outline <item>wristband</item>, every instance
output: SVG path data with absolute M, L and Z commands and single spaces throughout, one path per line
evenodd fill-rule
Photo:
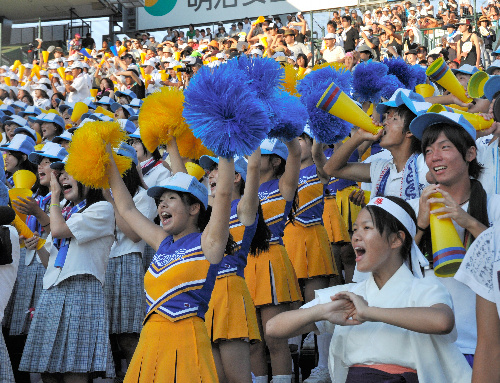
M 50 221 L 48 224 L 40 226 L 43 228 L 44 228 L 50 225 Z
M 60 207 L 60 204 L 52 204 L 51 202 L 50 207 L 51 209 L 53 206 L 56 207 Z
M 426 231 L 428 227 L 426 228 L 425 229 L 420 227 L 421 226 L 416 225 L 417 229 L 420 231 L 425 232 Z

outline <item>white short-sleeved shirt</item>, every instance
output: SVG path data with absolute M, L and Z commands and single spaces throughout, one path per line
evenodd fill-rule
M 87 97 L 91 97 L 90 90 L 87 79 L 86 75 L 84 73 L 80 73 L 72 82 L 71 87 L 76 90 L 73 92 L 69 92 L 67 102 L 73 102 L 84 101 Z
M 484 169 L 478 178 L 487 194 L 496 194 L 500 193 L 500 172 L 498 140 L 499 139 L 492 141 L 493 135 L 479 138 L 476 142 L 477 148 L 477 159 L 480 164 L 484 166 Z
M 327 48 L 323 51 L 323 59 L 324 59 L 328 62 L 336 62 L 343 59 L 345 57 L 345 53 L 343 48 L 337 45 L 331 50 Z
M 49 244 L 50 254 L 47 269 L 43 281 L 43 288 L 47 289 L 58 284 L 68 278 L 75 275 L 87 274 L 94 275 L 104 286 L 106 268 L 109 258 L 110 251 L 114 241 L 115 221 L 114 213 L 112 205 L 104 200 L 93 204 L 80 213 L 73 213 L 66 223 L 75 238 L 71 238 L 67 255 L 64 266 L 61 269 L 54 266 L 58 251 L 56 247 L 50 245 L 53 237 L 49 236 L 47 242 Z
M 143 175 L 144 182 L 148 187 L 148 188 L 156 186 L 161 185 L 164 180 L 171 176 L 171 172 L 161 164 L 156 166 L 152 169 L 145 175 Z M 142 162 L 141 165 L 148 161 L 148 160 Z
M 16 280 L 20 256 L 19 236 L 15 228 L 11 226 L 4 226 L 9 228 L 10 235 L 10 239 L 12 246 L 12 256 L 13 262 L 9 264 L 5 265 L 0 265 L 0 322 L 3 320 L 4 312 L 10 298 L 14 284 Z
M 130 239 L 116 226 L 116 239 L 111 250 L 109 257 L 113 258 L 132 253 L 143 253 L 145 245 L 145 240 L 140 240 L 139 242 L 135 243 Z M 148 196 L 146 190 L 141 187 L 140 189 L 133 198 L 134 203 L 137 209 L 146 217 L 152 221 L 157 214 L 156 205 L 154 199 Z

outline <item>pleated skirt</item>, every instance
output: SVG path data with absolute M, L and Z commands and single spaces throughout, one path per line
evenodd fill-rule
M 99 281 L 92 275 L 85 274 L 70 277 L 59 284 L 47 290 L 43 290 L 37 305 L 24 350 L 19 369 L 23 371 L 38 373 L 88 373 L 92 378 L 99 377 L 114 377 L 115 373 L 109 338 L 109 325 L 103 287 Z
M 242 277 L 235 275 L 229 275 L 229 276 L 218 278 L 215 283 L 208 309 L 205 315 L 205 322 L 208 334 L 212 342 L 217 342 L 221 340 L 241 339 L 253 342 L 262 340 L 258 326 L 255 307 L 245 281 Z
M 3 336 L 2 332 L 0 330 L 0 383 L 15 383 L 13 372 L 8 352 Z
M 349 243 L 351 239 L 345 223 L 340 214 L 338 206 L 335 197 L 324 198 L 324 210 L 322 218 L 323 218 L 324 226 L 328 234 L 329 239 L 331 243 L 341 244 L 342 243 Z
M 134 333 L 140 333 L 142 328 L 142 323 L 146 313 L 146 302 L 144 290 L 144 271 L 141 253 L 131 253 L 118 257 L 110 258 L 108 263 L 104 288 L 109 315 L 109 328 L 111 334 Z
M 356 186 L 351 186 L 344 189 L 337 191 L 336 195 L 336 199 L 339 210 L 341 215 L 348 230 L 352 232 L 352 225 L 355 221 L 358 215 L 362 208 L 356 205 L 349 201 L 349 197 L 350 193 L 354 190 L 359 190 Z
M 284 231 L 283 241 L 291 262 L 294 268 L 296 274 L 298 279 L 311 278 L 321 276 L 328 276 L 339 275 L 333 258 L 333 254 L 329 238 L 325 228 L 321 225 L 316 225 L 305 227 L 296 223 L 287 225 Z
M 144 272 L 144 273 L 147 272 L 148 269 L 151 263 L 155 253 L 154 249 L 147 244 L 146 243 L 142 257 Z
M 33 260 L 33 262 L 29 265 L 24 267 L 23 277 L 19 281 L 13 301 L 13 309 L 9 335 L 13 336 L 20 335 L 24 335 L 28 334 L 32 319 L 31 312 L 36 306 L 43 288 L 43 277 L 46 270 L 42 263 Z
M 19 283 L 24 278 L 25 268 L 25 261 L 26 249 L 21 247 L 20 251 L 20 255 L 19 264 L 17 272 L 16 280 L 13 287 L 10 298 L 4 311 L 4 314 L 2 322 L 2 327 L 10 329 L 13 315 L 15 298 L 16 296 Z
M 173 322 L 153 312 L 146 322 L 141 332 L 139 342 L 125 377 L 124 383 L 216 383 L 218 380 L 209 337 L 203 320 L 196 316 Z
M 303 301 L 296 275 L 287 253 L 285 247 L 279 244 L 272 244 L 268 251 L 261 253 L 257 257 L 249 256 L 245 270 L 245 279 L 251 296 L 256 307 L 272 304 L 275 305 L 282 303 Z

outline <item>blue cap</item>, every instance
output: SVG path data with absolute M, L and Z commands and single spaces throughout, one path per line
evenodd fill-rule
M 490 76 L 488 80 L 486 82 L 484 86 L 484 93 L 486 97 L 489 101 L 492 101 L 495 94 L 500 91 L 500 75 L 496 75 L 494 76 Z
M 72 134 L 69 130 L 65 130 L 62 134 L 53 138 L 52 141 L 54 143 L 60 144 L 61 141 L 72 141 Z
M 61 114 L 67 109 L 73 108 L 75 104 L 75 102 L 65 102 L 64 104 L 60 104 L 58 108 L 59 112 Z
M 120 155 L 130 158 L 131 158 L 133 163 L 137 166 L 138 164 L 138 160 L 136 150 L 130 145 L 123 142 L 121 142 L 120 146 L 118 149 L 117 154 Z
M 28 105 L 25 103 L 21 101 L 16 101 L 11 104 L 14 107 L 19 108 L 24 111 Z
M 29 161 L 36 165 L 40 164 L 43 159 L 46 158 L 55 159 L 61 161 L 68 155 L 67 151 L 63 147 L 56 143 L 52 142 L 48 142 L 43 146 L 42 150 L 36 151 L 31 152 L 28 157 Z
M 137 128 L 133 122 L 128 120 L 129 119 L 117 119 L 117 122 L 119 122 L 122 129 L 126 131 L 128 135 L 134 133 Z
M 96 109 L 96 105 L 94 104 L 93 99 L 92 97 L 86 97 L 82 102 L 87 105 L 89 109 Z
M 30 114 L 38 115 L 42 113 L 40 109 L 38 107 L 32 106 L 27 106 L 25 110 L 24 108 L 24 111 L 20 111 L 18 114 L 18 116 L 24 117 L 25 115 Z
M 469 64 L 465 64 L 456 69 L 452 69 L 452 72 L 456 75 L 457 73 L 461 73 L 469 75 L 473 75 L 475 73 L 479 71 L 480 70 L 476 67 Z
M 439 123 L 445 123 L 457 126 L 463 129 L 475 140 L 476 138 L 476 131 L 474 127 L 468 122 L 462 114 L 444 111 L 439 113 L 434 113 L 430 112 L 422 114 L 416 117 L 410 124 L 410 130 L 414 136 L 421 140 L 422 140 L 423 133 L 427 127 Z
M 394 93 L 388 101 L 381 103 L 377 104 L 376 111 L 382 116 L 390 107 L 395 108 L 405 104 L 413 113 L 418 115 L 420 113 L 427 110 L 433 104 L 426 103 L 423 96 L 417 93 L 407 89 L 399 88 Z
M 16 128 L 14 131 L 14 134 L 23 133 L 24 133 L 30 137 L 36 142 L 38 137 L 37 138 L 37 134 L 34 129 L 31 128 L 27 125 Z
M 312 139 L 314 139 L 314 136 L 310 128 L 309 124 L 306 124 L 304 128 L 303 134 L 305 134 L 311 138 Z
M 111 112 L 115 112 L 119 109 L 122 108 L 128 112 L 129 116 L 137 114 L 136 113 L 136 111 L 131 107 L 127 105 L 123 105 L 116 103 L 115 103 L 111 105 L 110 108 L 113 111 Z
M 94 121 L 104 121 L 108 122 L 113 121 L 113 118 L 101 113 L 92 113 L 94 114 L 90 114 L 87 118 Z
M 260 146 L 261 150 L 261 154 L 266 155 L 274 154 L 277 155 L 283 159 L 286 160 L 288 156 L 288 149 L 284 143 L 277 139 L 265 139 L 261 144 Z
M 168 178 L 163 185 L 153 187 L 148 189 L 147 194 L 153 198 L 159 198 L 168 190 L 182 192 L 190 194 L 199 200 L 203 205 L 205 209 L 207 209 L 208 203 L 208 191 L 206 187 L 198 181 L 195 177 L 181 172 L 179 172 Z
M 0 111 L 1 111 L 6 115 L 14 115 L 15 113 L 15 111 L 13 107 L 9 105 L 5 104 L 1 104 L 3 105 L 0 105 Z
M 4 120 L 4 124 L 12 124 L 12 123 L 17 125 L 20 127 L 27 125 L 28 121 L 23 118 L 17 115 L 13 115 L 11 116 L 7 116 Z
M 4 151 L 9 151 L 20 152 L 27 155 L 34 151 L 35 141 L 30 137 L 26 135 L 22 134 L 17 134 L 19 135 L 15 135 L 10 143 L 0 146 L 0 149 Z
M 65 124 L 63 118 L 57 114 L 53 113 L 49 113 L 45 114 L 42 113 L 36 117 L 29 117 L 30 121 L 42 123 L 45 122 L 53 123 L 57 125 L 63 129 L 64 131 L 65 127 Z
M 140 128 L 137 128 L 133 133 L 129 135 L 130 138 L 134 138 L 141 139 L 140 132 Z
M 143 100 L 138 98 L 134 98 L 128 105 L 131 107 L 136 108 L 140 108 L 142 106 L 143 102 Z
M 247 160 L 243 157 L 236 156 L 234 159 L 235 171 L 241 175 L 242 179 L 246 182 L 247 170 Z M 203 169 L 208 170 L 215 164 L 219 164 L 219 158 L 211 156 L 204 155 L 199 158 L 199 164 Z
M 115 102 L 115 101 L 108 96 L 103 96 L 97 101 L 95 101 L 95 104 L 98 105 L 110 105 Z
M 67 156 L 61 161 L 59 161 L 51 163 L 50 168 L 56 170 L 63 170 L 68 159 L 68 156 Z
M 119 90 L 115 92 L 115 97 L 128 96 L 132 98 L 137 98 L 137 95 L 132 91 L 128 89 L 124 89 L 126 90 Z
M 127 119 L 130 121 L 137 121 L 139 117 L 139 116 L 140 115 L 136 114 L 131 116 Z
M 487 74 L 492 75 L 492 72 L 496 69 L 500 69 L 500 61 L 499 59 L 495 59 L 487 69 L 486 72 Z

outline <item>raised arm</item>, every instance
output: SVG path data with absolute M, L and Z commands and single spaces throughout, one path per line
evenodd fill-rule
M 316 166 L 318 176 L 323 184 L 327 184 L 329 182 L 330 178 L 323 168 L 327 161 L 323 148 L 324 144 L 318 143 L 314 138 L 313 142 L 312 151 L 313 160 Z
M 201 240 L 202 249 L 205 256 L 210 263 L 215 264 L 220 262 L 224 254 L 229 235 L 229 220 L 230 216 L 232 191 L 234 180 L 234 163 L 233 159 L 228 160 L 220 157 L 218 167 L 217 193 L 214 198 L 210 220 L 203 232 Z
M 170 141 L 167 144 L 167 149 L 169 156 L 171 164 L 172 175 L 179 172 L 183 173 L 187 173 L 187 171 L 185 165 L 179 152 L 175 137 L 172 137 Z
M 259 147 L 248 159 L 247 172 L 244 193 L 238 204 L 237 209 L 238 219 L 246 226 L 252 225 L 255 221 L 259 203 L 258 191 L 260 182 L 260 166 L 261 152 Z
M 285 143 L 288 149 L 288 157 L 286 162 L 285 171 L 281 177 L 279 181 L 279 188 L 281 193 L 283 197 L 286 201 L 293 201 L 298 184 L 300 170 L 301 156 L 301 152 L 300 145 L 297 138 L 295 138 Z
M 62 210 L 60 204 L 61 187 L 58 180 L 56 171 L 52 171 L 50 184 L 51 188 L 50 218 L 50 225 L 52 237 L 57 239 L 68 238 L 73 238 L 74 236 L 67 224 L 62 214 Z
M 162 241 L 167 237 L 167 233 L 159 226 L 152 222 L 137 209 L 131 196 L 122 179 L 111 154 L 111 149 L 108 145 L 107 149 L 110 156 L 111 163 L 108 169 L 108 177 L 115 203 L 117 211 L 135 233 L 143 239 L 156 251 L 159 247 Z

